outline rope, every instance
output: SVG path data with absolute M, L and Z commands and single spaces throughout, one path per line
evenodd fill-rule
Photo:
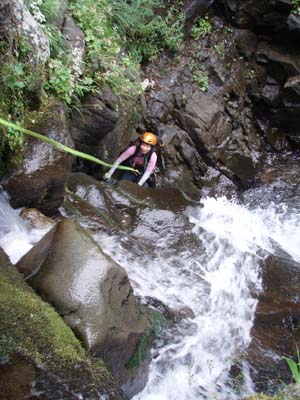
M 50 144 L 51 145 L 61 151 L 67 152 L 73 155 L 101 165 L 108 168 L 112 168 L 112 165 L 105 162 L 93 156 L 83 152 L 78 151 L 67 146 L 43 135 L 22 127 L 14 123 L 7 121 L 4 119 L 0 118 L 0 124 L 5 126 L 19 131 L 25 134 L 33 137 Z M 126 170 L 136 172 L 138 172 L 134 169 L 129 167 L 123 166 L 117 166 L 116 169 Z

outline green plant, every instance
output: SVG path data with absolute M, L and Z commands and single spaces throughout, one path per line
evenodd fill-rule
M 199 69 L 200 70 L 196 70 L 193 74 L 193 80 L 198 84 L 201 91 L 206 92 L 208 89 L 209 83 L 209 79 L 207 74 L 203 70 Z
M 162 34 L 165 44 L 170 50 L 175 52 L 183 50 L 184 46 L 184 38 L 183 29 L 185 17 L 184 13 L 178 12 L 174 6 L 169 8 L 166 18 L 163 20 L 162 29 Z
M 175 52 L 183 49 L 183 36 L 184 14 L 179 12 L 173 5 L 169 8 L 164 18 L 155 14 L 154 9 L 158 7 L 165 8 L 161 0 L 134 0 L 129 3 L 124 1 L 112 1 L 113 10 L 112 15 L 112 20 L 120 34 L 126 36 L 127 40 L 126 45 L 128 52 L 133 52 L 140 62 L 142 60 L 151 60 L 157 57 L 165 47 Z
M 295 14 L 300 15 L 300 0 L 292 0 L 292 4 L 293 8 L 292 9 L 292 13 Z
M 43 0 L 38 2 L 40 3 L 39 7 L 40 11 L 45 17 L 45 21 L 49 21 L 58 17 L 61 11 L 62 0 Z
M 22 38 L 16 38 L 15 44 L 11 56 L 4 58 L 2 63 L 1 70 L 0 86 L 1 88 L 0 109 L 2 113 L 6 113 L 12 115 L 15 119 L 20 119 L 26 107 L 26 90 L 31 83 L 38 80 L 41 71 L 37 70 L 33 70 L 28 62 L 28 56 L 31 45 Z
M 289 367 L 294 381 L 299 384 L 300 382 L 300 356 L 298 346 L 297 348 L 297 362 L 296 362 L 292 359 L 288 357 L 284 357 L 284 358 L 287 363 Z
M 252 80 L 255 78 L 256 74 L 254 69 L 250 68 L 248 68 L 246 76 L 247 79 Z
M 191 36 L 196 40 L 198 40 L 203 37 L 211 33 L 212 27 L 210 20 L 208 16 L 204 16 L 206 17 L 201 18 L 196 25 L 193 26 L 191 32 Z
M 24 137 L 22 133 L 12 128 L 8 128 L 6 129 L 0 130 L 0 175 L 1 177 L 1 172 L 6 173 L 11 166 L 16 166 L 20 163 L 21 159 L 21 152 L 22 146 L 24 142 Z
M 224 60 L 225 56 L 225 50 L 224 43 L 219 43 L 221 44 L 215 44 L 213 47 L 213 49 L 217 55 L 218 55 L 221 60 Z

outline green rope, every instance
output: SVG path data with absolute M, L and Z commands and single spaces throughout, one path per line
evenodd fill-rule
M 105 162 L 91 155 L 75 150 L 56 141 L 40 134 L 30 130 L 22 127 L 14 123 L 5 120 L 0 117 L 0 124 L 5 126 L 19 131 L 27 135 L 29 135 L 48 143 L 59 150 L 66 152 L 78 157 L 83 158 L 101 165 L 108 168 L 112 168 L 112 165 Z M 117 169 L 126 170 L 135 172 L 139 172 L 132 168 L 124 166 L 118 166 Z

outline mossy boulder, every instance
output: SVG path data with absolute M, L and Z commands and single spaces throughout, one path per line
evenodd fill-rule
M 0 248 L 0 375 L 1 399 L 19 400 L 25 398 L 31 398 L 37 391 L 43 399 L 61 398 L 70 400 L 82 396 L 82 398 L 97 399 L 102 395 L 109 399 L 118 400 L 126 398 L 102 362 L 89 357 L 69 327 L 67 327 L 61 318 L 50 305 L 42 301 L 24 281 L 23 277 L 9 262 L 8 258 Z

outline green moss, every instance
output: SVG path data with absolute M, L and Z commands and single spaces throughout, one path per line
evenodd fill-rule
M 7 359 L 12 352 L 17 352 L 33 359 L 38 364 L 44 363 L 51 364 L 58 366 L 57 363 L 73 363 L 79 361 L 84 357 L 85 353 L 72 331 L 66 326 L 61 318 L 50 305 L 41 301 L 39 297 L 32 291 L 26 288 L 22 282 L 15 278 L 12 280 L 2 273 L 0 275 L 0 312 L 1 326 L 0 347 L 0 357 Z
M 138 368 L 145 359 L 147 355 L 151 341 L 156 337 L 161 336 L 162 331 L 170 326 L 170 323 L 163 315 L 156 311 L 150 311 L 149 317 L 150 327 L 146 328 L 144 333 L 141 337 L 132 355 L 126 364 L 126 368 Z
M 36 366 L 42 366 L 46 369 L 55 373 L 61 372 L 63 376 L 67 376 L 69 371 L 72 376 L 74 370 L 79 371 L 79 376 L 84 377 L 87 384 L 98 384 L 106 391 L 114 390 L 118 386 L 102 360 L 93 357 L 84 350 L 72 331 L 50 305 L 42 300 L 25 282 L 22 275 L 13 267 L 9 266 L 8 262 L 0 252 L 0 359 L 1 363 L 7 363 L 15 352 L 19 354 Z
M 152 328 L 146 328 L 146 329 L 140 339 L 135 350 L 132 355 L 128 361 L 125 365 L 126 368 L 138 368 L 146 357 L 150 339 L 154 332 Z
M 269 396 L 265 394 L 262 393 L 256 394 L 242 399 L 245 400 L 283 400 L 284 397 L 283 396 L 281 392 L 274 396 Z

